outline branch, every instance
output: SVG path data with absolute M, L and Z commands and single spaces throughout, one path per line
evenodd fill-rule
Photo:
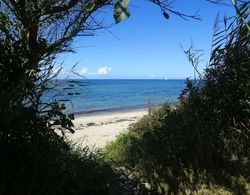
M 84 25 L 91 15 L 100 8 L 109 4 L 110 0 L 97 0 L 97 1 L 89 3 L 88 5 L 84 4 L 82 8 L 75 12 L 79 12 L 78 13 L 74 18 L 73 21 L 66 26 L 63 33 L 62 32 L 63 37 L 62 37 L 52 44 L 46 49 L 46 53 L 52 54 L 51 53 L 59 51 L 61 49 L 62 52 L 67 46 L 67 45 L 74 37 L 79 35 L 79 33 L 85 30 L 92 30 L 87 28 L 89 27 L 84 26 Z M 71 29 L 70 31 L 68 30 Z
M 79 0 L 70 0 L 67 4 L 59 5 L 61 6 L 56 6 L 52 7 L 45 11 L 43 15 L 52 15 L 56 13 L 65 12 L 74 7 L 78 4 Z
M 229 6 L 230 4 L 225 3 L 224 0 L 205 0 L 211 3 L 217 4 L 218 5 Z
M 198 11 L 191 15 L 185 14 L 181 12 L 174 10 L 172 6 L 171 5 L 175 2 L 173 1 L 169 2 L 166 0 L 162 1 L 158 0 L 148 0 L 155 4 L 159 6 L 164 16 L 166 17 L 166 16 L 164 15 L 168 15 L 166 12 L 170 12 L 184 19 L 184 20 L 193 19 L 197 20 L 201 20 L 201 18 L 198 13 L 200 11 Z M 167 16 L 167 17 L 167 18 L 169 17 Z

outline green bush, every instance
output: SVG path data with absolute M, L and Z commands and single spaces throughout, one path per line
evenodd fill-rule
M 48 89 L 48 79 L 51 77 L 49 73 L 53 66 L 53 60 L 43 60 L 45 68 L 45 74 L 40 64 L 35 64 L 40 68 L 34 69 L 30 61 L 33 56 L 27 50 L 27 44 L 21 39 L 17 40 L 11 36 L 12 30 L 6 29 L 10 25 L 6 25 L 2 21 L 3 14 L 1 12 L 0 20 L 0 116 L 0 194 L 87 194 L 107 194 L 109 187 L 116 179 L 116 175 L 113 170 L 104 160 L 102 155 L 98 152 L 91 152 L 86 148 L 82 150 L 78 149 L 73 149 L 71 145 L 65 141 L 63 137 L 58 136 L 55 130 L 59 125 L 61 129 L 70 129 L 72 125 L 71 119 L 62 112 L 62 107 L 57 102 L 42 104 L 41 97 L 44 91 Z M 33 73 L 37 70 L 37 74 Z
M 58 136 L 54 131 L 47 127 L 40 117 L 34 117 L 34 114 L 27 108 L 22 110 L 22 115 L 19 114 L 7 123 L 1 125 L 0 142 L 0 194 L 107 194 L 109 187 L 116 178 L 116 175 L 111 167 L 105 162 L 101 153 L 97 151 L 91 151 L 87 148 L 81 149 L 74 149 L 72 144 L 65 142 L 63 138 Z
M 250 138 L 250 123 L 249 119 L 250 111 L 250 95 L 249 91 L 250 87 L 249 74 L 250 76 L 249 55 L 249 31 L 245 22 L 242 17 L 247 18 L 247 3 L 243 3 L 239 9 L 242 12 L 229 24 L 225 21 L 226 26 L 224 31 L 215 30 L 214 43 L 210 63 L 203 76 L 200 80 L 187 80 L 187 85 L 180 97 L 180 100 L 175 108 L 167 104 L 142 119 L 130 127 L 128 134 L 121 135 L 117 140 L 106 147 L 106 151 L 108 158 L 121 165 L 134 169 L 135 174 L 139 174 L 149 184 L 152 191 L 163 194 L 167 192 L 172 192 L 176 195 L 180 190 L 185 194 L 187 189 L 194 191 L 201 186 L 219 185 L 237 194 L 247 194 L 247 188 L 249 181 L 250 165 L 249 160 Z

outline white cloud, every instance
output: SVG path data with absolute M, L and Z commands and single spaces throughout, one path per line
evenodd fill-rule
M 105 75 L 109 73 L 112 69 L 111 67 L 103 66 L 105 67 L 101 67 L 99 68 L 97 73 L 100 75 Z

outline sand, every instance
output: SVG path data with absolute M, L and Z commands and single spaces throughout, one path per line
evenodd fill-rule
M 116 139 L 119 134 L 127 131 L 129 125 L 135 122 L 144 115 L 148 114 L 147 108 L 142 110 L 137 110 L 118 112 L 101 113 L 93 114 L 80 114 L 75 116 L 75 120 L 73 121 L 76 130 L 74 134 L 68 134 L 67 137 L 79 146 L 83 147 L 88 146 L 91 148 L 102 148 L 108 143 Z

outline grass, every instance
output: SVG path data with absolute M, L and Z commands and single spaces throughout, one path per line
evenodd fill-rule
M 129 173 L 140 180 L 140 185 L 138 185 L 136 189 L 138 193 L 143 190 L 148 193 L 163 194 L 172 191 L 172 193 L 197 194 L 250 194 L 250 184 L 246 174 L 244 175 L 230 175 L 230 171 L 224 169 L 225 175 L 220 177 L 212 172 L 217 171 L 220 175 L 222 172 L 215 169 L 216 170 L 205 169 L 205 171 L 211 171 L 211 173 L 204 173 L 201 166 L 199 171 L 194 168 L 187 169 L 176 162 L 176 166 L 171 163 L 168 158 L 164 157 L 168 155 L 169 150 L 166 149 L 167 142 L 163 142 L 167 134 L 158 134 L 153 131 L 168 131 L 168 129 L 158 129 L 162 127 L 162 118 L 166 119 L 168 116 L 172 120 L 171 113 L 176 112 L 176 108 L 168 107 L 166 104 L 163 108 L 152 110 L 151 114 L 145 116 L 137 122 L 131 125 L 128 132 L 119 135 L 116 140 L 106 145 L 105 149 L 105 158 L 110 164 L 116 167 L 125 167 L 133 172 Z M 174 191 L 173 187 L 178 186 L 178 190 Z M 247 174 L 248 170 L 245 165 L 244 170 Z M 171 121 L 175 123 L 178 125 L 177 121 Z M 173 133 L 175 131 L 169 131 L 169 133 Z
M 250 96 L 249 73 L 249 32 L 239 16 L 237 16 L 224 23 L 234 28 L 216 29 L 214 40 L 218 40 L 213 45 L 210 63 L 200 79 L 186 80 L 186 87 L 183 91 L 175 108 L 167 104 L 156 110 L 151 110 L 148 115 L 129 127 L 129 132 L 119 136 L 117 140 L 106 146 L 105 151 L 107 160 L 117 166 L 122 166 L 132 171 L 132 175 L 136 176 L 144 187 L 137 188 L 138 191 L 146 189 L 151 194 L 226 194 L 249 194 L 250 172 L 249 150 L 250 146 L 249 100 Z M 197 51 L 190 48 L 186 53 L 193 64 L 197 59 Z M 247 14 L 246 3 L 242 3 L 241 10 L 243 14 Z

